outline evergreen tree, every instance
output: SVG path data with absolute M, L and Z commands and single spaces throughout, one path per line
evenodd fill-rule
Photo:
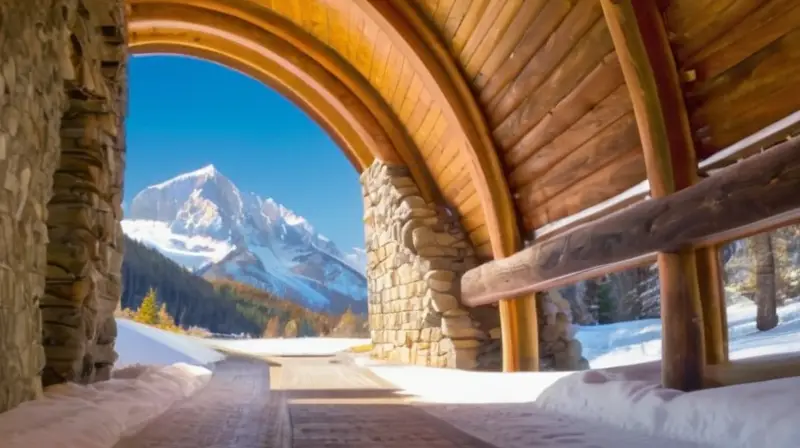
M 168 312 L 165 303 L 162 303 L 158 311 L 157 316 L 157 325 L 161 328 L 167 330 L 173 331 L 178 328 L 172 316 Z
M 137 310 L 135 317 L 135 321 L 150 325 L 154 325 L 158 324 L 158 311 L 156 297 L 156 293 L 154 289 L 150 288 L 149 292 L 144 298 L 140 306 Z

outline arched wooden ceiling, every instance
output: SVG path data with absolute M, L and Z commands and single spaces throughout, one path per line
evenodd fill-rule
M 505 256 L 518 249 L 520 235 L 601 203 L 647 178 L 632 105 L 598 0 L 130 0 L 131 43 L 144 51 L 177 51 L 200 55 L 254 73 L 278 87 L 321 121 L 360 164 L 374 157 L 391 157 L 388 146 L 424 180 L 429 175 L 446 202 L 456 208 L 481 257 Z M 659 0 L 678 66 L 685 81 L 683 87 L 699 157 L 703 158 L 800 109 L 800 99 L 790 81 L 800 67 L 800 6 L 794 0 Z M 338 121 L 331 115 L 344 109 L 349 115 Z M 374 145 L 383 148 L 381 155 L 367 152 Z

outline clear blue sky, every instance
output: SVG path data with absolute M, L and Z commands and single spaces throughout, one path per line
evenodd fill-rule
M 308 219 L 317 230 L 333 240 L 344 251 L 364 245 L 361 190 L 357 173 L 340 149 L 314 121 L 287 99 L 260 82 L 240 73 L 210 62 L 189 58 L 161 55 L 132 57 L 129 63 L 129 108 L 127 122 L 127 161 L 125 177 L 125 204 L 129 204 L 134 195 L 144 188 L 172 177 L 211 164 L 235 183 L 243 193 L 254 192 L 263 197 L 270 197 Z

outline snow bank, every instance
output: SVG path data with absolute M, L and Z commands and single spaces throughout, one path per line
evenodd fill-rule
M 134 364 L 167 365 L 175 363 L 183 363 L 204 366 L 225 359 L 224 355 L 207 346 L 202 339 L 170 332 L 125 319 L 117 318 L 118 333 L 115 348 L 119 355 L 116 365 L 120 367 Z
M 516 373 L 482 372 L 414 366 L 392 366 L 370 365 L 370 370 L 383 379 L 397 386 L 402 392 L 397 393 L 415 396 L 421 402 L 446 404 L 469 403 L 523 403 L 535 401 L 546 389 L 562 378 L 572 374 L 572 372 L 522 372 Z
M 661 360 L 661 322 L 659 318 L 604 325 L 578 327 L 577 338 L 581 341 L 583 348 L 583 356 L 588 359 L 592 368 L 603 368 Z M 779 322 L 778 328 L 765 332 L 758 331 L 755 326 L 756 306 L 752 303 L 734 305 L 727 308 L 731 359 L 739 359 L 765 355 L 800 352 L 800 301 L 778 308 Z
M 111 448 L 123 437 L 132 435 L 178 400 L 189 396 L 209 382 L 212 373 L 206 368 L 181 363 L 165 367 L 135 366 L 116 372 L 111 380 L 87 386 L 68 384 L 54 386 L 46 390 L 44 398 L 28 402 L 0 415 L 0 432 L 3 436 L 2 448 L 56 447 L 63 448 Z
M 534 404 L 539 408 L 612 425 L 653 435 L 724 447 L 765 447 L 786 448 L 795 447 L 800 439 L 800 393 L 800 378 L 791 378 L 712 389 L 689 393 L 661 388 L 658 382 L 659 369 L 657 365 L 648 365 L 578 373 L 562 378 L 542 393 Z
M 223 350 L 253 355 L 292 356 L 329 356 L 356 346 L 372 343 L 370 339 L 337 338 L 292 338 L 280 339 L 204 339 L 203 342 L 209 346 Z

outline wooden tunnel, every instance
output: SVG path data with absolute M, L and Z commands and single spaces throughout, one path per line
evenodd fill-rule
M 797 132 L 800 101 L 794 80 L 800 68 L 800 3 L 789 0 L 309 0 L 298 1 L 198 0 L 129 0 L 129 46 L 134 52 L 187 54 L 213 60 L 250 74 L 278 89 L 319 121 L 337 141 L 360 172 L 375 159 L 407 165 L 427 200 L 452 206 L 483 263 L 462 279 L 462 301 L 469 305 L 499 303 L 505 371 L 539 369 L 535 292 L 639 264 L 657 261 L 660 273 L 664 332 L 663 384 L 685 390 L 701 387 L 706 366 L 727 362 L 726 320 L 718 248 L 725 241 L 794 221 L 798 215 L 798 143 L 791 141 L 749 157 Z

